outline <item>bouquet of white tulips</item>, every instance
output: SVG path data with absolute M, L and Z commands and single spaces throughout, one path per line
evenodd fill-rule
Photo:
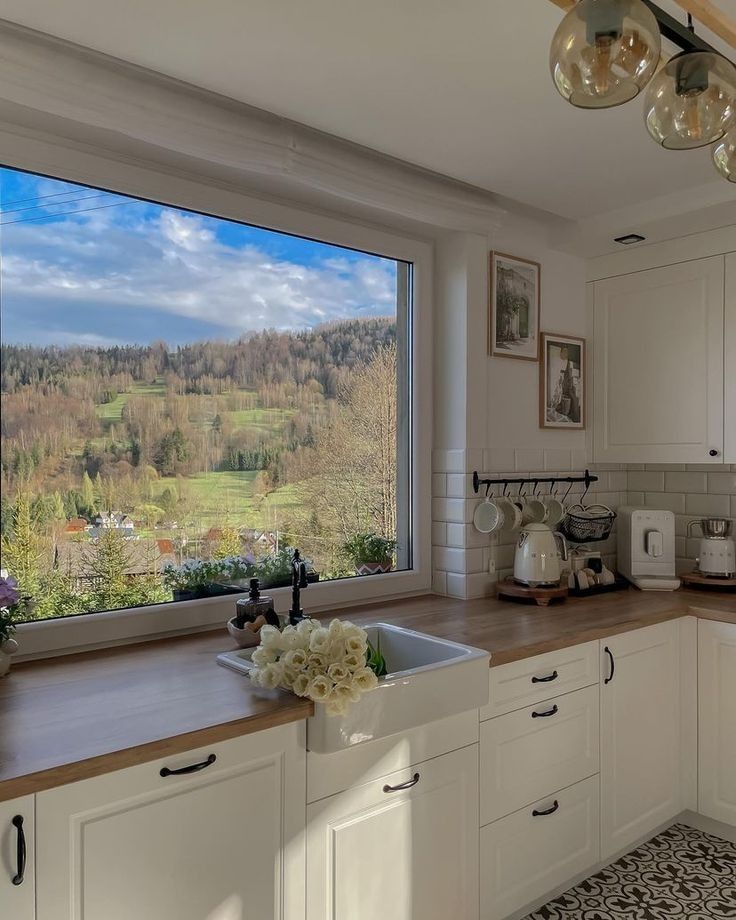
M 368 657 L 374 662 L 375 654 L 369 647 L 367 632 L 348 621 L 333 619 L 327 627 L 314 620 L 304 619 L 295 626 L 286 626 L 282 631 L 270 625 L 263 626 L 260 633 L 260 646 L 253 652 L 252 660 L 254 667 L 250 672 L 251 681 L 257 686 L 267 689 L 279 687 L 290 690 L 297 695 L 325 705 L 328 715 L 341 715 L 366 692 L 377 687 L 377 675 L 367 664 Z

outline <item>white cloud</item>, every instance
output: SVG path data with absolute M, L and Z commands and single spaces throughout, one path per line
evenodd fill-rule
M 308 253 L 289 258 L 276 256 L 279 237 L 261 245 L 224 243 L 213 231 L 213 221 L 199 216 L 134 202 L 119 208 L 70 216 L 63 223 L 21 223 L 3 227 L 3 294 L 9 301 L 47 304 L 57 312 L 94 309 L 100 325 L 88 334 L 105 339 L 104 315 L 130 316 L 130 341 L 135 341 L 138 311 L 156 311 L 189 320 L 200 320 L 220 328 L 222 336 L 232 337 L 263 327 L 300 328 L 347 317 L 392 315 L 395 310 L 395 263 L 370 256 L 349 257 L 330 247 Z

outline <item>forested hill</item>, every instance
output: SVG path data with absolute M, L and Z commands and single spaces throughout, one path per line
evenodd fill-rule
M 164 341 L 145 346 L 85 347 L 43 347 L 16 345 L 2 345 L 0 388 L 4 394 L 15 394 L 27 388 L 46 395 L 66 393 L 73 380 L 78 388 L 82 381 L 94 402 L 110 401 L 116 391 L 125 391 L 132 383 L 163 378 L 172 392 L 185 394 L 216 395 L 234 388 L 251 388 L 290 383 L 302 385 L 312 380 L 318 381 L 326 398 L 333 397 L 345 372 L 357 363 L 370 360 L 376 349 L 395 340 L 396 321 L 386 318 L 348 320 L 324 325 L 311 330 L 295 332 L 264 331 L 243 337 L 237 341 L 204 341 L 178 347 L 171 352 Z

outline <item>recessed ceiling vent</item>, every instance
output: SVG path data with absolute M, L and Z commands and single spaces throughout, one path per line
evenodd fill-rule
M 640 234 L 634 233 L 629 234 L 614 238 L 615 242 L 625 245 L 630 245 L 636 243 L 643 242 L 646 238 Z

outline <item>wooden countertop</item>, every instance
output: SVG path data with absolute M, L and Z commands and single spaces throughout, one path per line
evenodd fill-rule
M 216 664 L 215 655 L 233 645 L 224 630 L 220 630 L 12 666 L 9 676 L 0 681 L 0 801 L 31 793 L 266 728 L 307 718 L 313 711 L 312 704 L 283 692 L 256 690 L 247 679 Z M 569 598 L 564 604 L 541 608 L 488 599 L 465 601 L 431 595 L 349 609 L 339 615 L 361 624 L 383 620 L 489 650 L 493 666 L 690 614 L 736 624 L 736 595 L 708 592 L 643 593 L 633 589 L 586 599 Z
M 246 677 L 217 665 L 215 655 L 232 647 L 232 641 L 224 630 L 209 632 L 14 665 L 8 676 L 0 680 L 0 801 L 122 768 L 309 717 L 314 704 L 285 692 L 257 690 Z

